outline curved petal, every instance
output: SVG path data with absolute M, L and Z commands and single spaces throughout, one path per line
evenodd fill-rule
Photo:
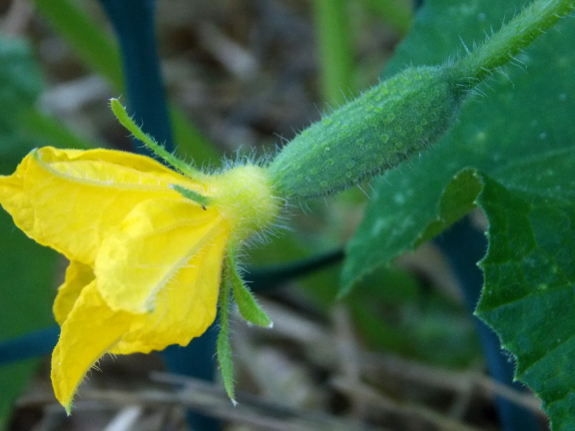
M 201 253 L 214 236 L 226 226 L 218 212 L 211 208 L 205 210 L 193 202 L 181 202 L 165 200 L 149 200 L 139 204 L 126 217 L 122 225 L 122 231 L 117 235 L 111 236 L 104 241 L 96 257 L 95 272 L 98 282 L 98 288 L 109 306 L 113 309 L 128 311 L 134 313 L 148 313 L 154 310 L 156 297 L 165 288 L 171 288 L 172 282 L 196 254 Z
M 149 158 L 119 151 L 105 150 L 59 150 L 47 147 L 29 153 L 11 177 L 0 177 L 0 203 L 12 215 L 17 226 L 39 243 L 56 249 L 70 259 L 93 265 L 96 252 L 103 238 L 118 231 L 124 217 L 140 202 L 153 198 L 184 199 L 169 186 L 176 183 L 204 194 L 204 188 Z
M 154 312 L 135 317 L 129 330 L 122 339 L 111 351 L 120 354 L 127 354 L 137 352 L 142 352 L 146 353 L 152 350 L 162 350 L 169 345 L 174 344 L 187 345 L 193 338 L 201 335 L 214 321 L 217 309 L 217 302 L 221 277 L 222 265 L 229 235 L 228 231 L 220 231 L 202 251 L 194 256 L 177 274 L 157 297 Z
M 76 261 L 71 261 L 66 271 L 65 280 L 63 284 L 58 288 L 58 292 L 54 303 L 53 310 L 56 320 L 61 327 L 68 315 L 73 308 L 83 289 L 95 279 L 93 269 L 89 266 Z
M 52 355 L 52 368 L 51 377 L 56 397 L 69 413 L 73 396 L 86 373 L 95 363 L 102 356 L 109 351 L 111 347 L 115 345 L 132 323 L 133 315 L 125 312 L 114 312 L 107 306 L 96 288 L 97 283 L 93 282 L 84 288 L 74 307 L 63 325 L 58 343 Z

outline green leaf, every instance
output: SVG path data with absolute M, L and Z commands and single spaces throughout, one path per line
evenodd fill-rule
M 507 66 L 483 88 L 485 95 L 475 97 L 464 105 L 459 122 L 435 148 L 377 180 L 365 218 L 350 244 L 343 272 L 343 292 L 371 271 L 440 232 L 477 204 L 483 208 L 489 220 L 489 254 L 483 262 L 486 286 L 478 312 L 499 334 L 505 347 L 517 356 L 517 377 L 531 386 L 541 398 L 556 430 L 573 429 L 575 405 L 571 391 L 575 384 L 571 370 L 575 349 L 571 341 L 575 326 L 572 294 L 574 283 L 574 257 L 575 125 L 572 118 L 575 111 L 575 54 L 572 49 L 575 31 L 572 19 L 564 19 L 516 58 L 523 66 Z M 522 1 L 470 0 L 456 3 L 446 0 L 429 0 L 418 16 L 413 31 L 400 48 L 386 73 L 391 74 L 409 64 L 439 64 L 462 48 L 461 39 L 469 46 L 484 39 L 483 33 L 499 27 L 504 17 L 510 18 L 523 5 Z
M 57 254 L 34 243 L 15 227 L 9 215 L 2 210 L 0 216 L 0 300 L 3 305 L 0 315 L 0 341 L 7 339 L 44 327 L 53 322 L 51 310 L 51 303 L 54 293 L 54 271 Z M 0 38 L 0 105 L 11 109 L 0 109 L 0 173 L 5 174 L 12 173 L 23 155 L 37 143 L 23 131 L 23 119 L 32 110 L 32 106 L 42 87 L 42 83 L 28 46 L 21 40 Z M 35 369 L 36 361 L 28 361 L 0 367 L 0 430 L 4 427 L 14 399 L 26 383 Z
M 504 186 L 500 183 L 487 177 L 478 202 L 489 217 L 489 251 L 481 263 L 485 278 L 485 285 L 476 313 L 499 334 L 502 345 L 516 356 L 516 378 L 530 386 L 543 401 L 543 407 L 550 417 L 553 431 L 575 430 L 575 375 L 572 370 L 575 353 L 575 314 L 574 303 L 575 267 L 573 260 L 575 253 L 575 180 L 565 177 L 563 171 L 555 168 L 559 166 L 575 173 L 575 153 L 558 155 L 562 159 L 548 165 L 552 167 L 540 177 L 544 184 L 554 177 L 562 191 L 547 191 L 545 187 L 533 187 L 529 184 L 518 189 Z M 538 160 L 531 165 L 539 165 Z

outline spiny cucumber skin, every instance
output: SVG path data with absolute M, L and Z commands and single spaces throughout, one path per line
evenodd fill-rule
M 343 106 L 303 131 L 280 151 L 267 169 L 277 192 L 282 197 L 303 199 L 324 195 L 338 191 L 395 166 L 439 140 L 454 122 L 466 92 L 458 86 L 448 66 L 410 68 L 370 89 L 353 101 Z

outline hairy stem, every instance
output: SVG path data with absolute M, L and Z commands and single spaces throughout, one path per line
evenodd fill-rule
M 472 88 L 489 76 L 498 68 L 509 62 L 515 55 L 528 46 L 539 36 L 555 24 L 558 20 L 571 12 L 575 7 L 575 0 L 535 0 L 530 4 L 519 14 L 476 49 L 457 62 L 454 67 L 456 74 L 461 77 L 461 84 L 468 88 Z

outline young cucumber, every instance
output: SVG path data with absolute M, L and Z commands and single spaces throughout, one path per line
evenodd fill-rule
M 559 19 L 569 14 L 575 7 L 575 0 L 534 0 L 507 24 L 476 49 L 455 62 L 436 67 L 424 67 L 410 68 L 370 89 L 355 100 L 343 106 L 302 132 L 280 152 L 268 167 L 268 173 L 278 196 L 303 199 L 333 193 L 393 167 L 438 141 L 456 119 L 463 101 L 468 93 L 492 73 L 505 64 Z
M 439 139 L 449 128 L 456 118 L 466 91 L 452 78 L 449 67 L 419 67 L 409 69 L 373 87 L 351 102 L 346 104 L 303 131 L 281 151 L 269 167 L 269 172 L 279 194 L 284 197 L 307 198 L 335 192 L 395 166 Z

